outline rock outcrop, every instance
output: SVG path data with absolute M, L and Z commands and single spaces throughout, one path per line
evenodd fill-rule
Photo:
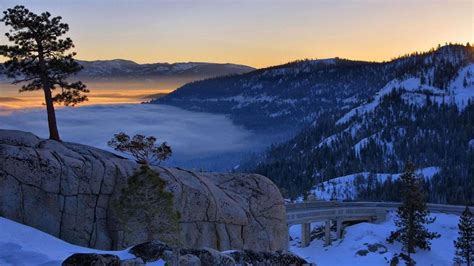
M 116 217 L 117 210 L 113 200 L 119 198 L 127 185 L 127 180 L 139 171 L 140 166 L 134 162 L 106 151 L 83 145 L 41 139 L 30 133 L 10 130 L 0 130 L 0 215 L 39 229 L 74 244 L 102 249 L 118 249 L 160 238 L 151 228 L 146 228 L 145 221 L 136 218 L 133 225 L 127 224 Z M 220 250 L 241 249 L 250 249 L 258 251 L 270 251 L 286 249 L 288 234 L 283 200 L 276 186 L 266 178 L 257 174 L 205 173 L 189 171 L 177 168 L 152 167 L 152 169 L 166 185 L 164 189 L 172 194 L 172 206 L 179 215 L 179 231 L 177 237 L 181 246 L 189 248 L 209 247 Z
M 76 253 L 67 258 L 62 264 L 62 266 L 69 266 L 90 265 L 94 265 L 120 266 L 120 259 L 119 257 L 115 255 L 105 254 L 83 253 Z

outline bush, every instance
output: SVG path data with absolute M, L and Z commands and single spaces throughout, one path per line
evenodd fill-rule
M 122 132 L 114 135 L 114 137 L 108 142 L 108 146 L 112 147 L 116 150 L 130 155 L 134 157 L 138 163 L 148 165 L 155 164 L 159 164 L 163 161 L 167 159 L 172 155 L 172 151 L 171 147 L 164 142 L 159 145 L 155 144 L 157 139 L 153 136 L 146 136 L 138 134 L 132 138 L 128 135 Z

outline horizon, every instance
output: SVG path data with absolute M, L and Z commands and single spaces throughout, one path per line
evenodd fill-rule
M 66 1 L 53 0 L 41 1 L 7 0 L 0 3 L 1 11 L 21 3 L 34 12 L 48 11 L 54 16 L 61 16 L 70 27 L 68 34 L 74 41 L 78 59 L 88 61 L 121 59 L 133 61 L 140 64 L 159 63 L 203 62 L 246 65 L 256 68 L 263 68 L 303 59 L 324 58 L 341 58 L 374 62 L 383 62 L 416 51 L 426 51 L 440 44 L 473 42 L 472 1 L 457 0 L 444 3 L 437 1 L 332 1 L 250 1 L 176 1 L 137 2 L 121 1 Z M 4 42 L 5 26 L 0 28 L 0 41 Z M 87 20 L 82 15 L 87 13 Z
M 0 56 L 0 92 L 0 229 L 0 258 L 0 265 L 242 265 L 416 265 L 457 265 L 474 261 L 473 243 L 474 171 L 474 0 L 0 0 Z
M 121 61 L 128 61 L 139 65 L 156 64 L 167 64 L 171 65 L 176 64 L 184 64 L 195 63 L 202 64 L 235 65 L 239 65 L 254 68 L 255 70 L 274 67 L 298 61 L 302 61 L 306 60 L 313 61 L 321 61 L 326 60 L 337 59 L 370 63 L 387 63 L 401 58 L 405 56 L 409 56 L 418 53 L 426 53 L 432 50 L 432 49 L 437 50 L 436 49 L 451 45 L 459 45 L 464 46 L 468 45 L 472 46 L 473 44 L 469 42 L 461 43 L 446 42 L 442 44 L 441 43 L 423 50 L 418 50 L 409 52 L 395 56 L 389 59 L 383 60 L 367 60 L 355 58 L 347 58 L 338 56 L 325 58 L 298 58 L 291 61 L 284 62 L 280 64 L 261 67 L 258 67 L 231 62 L 222 62 L 200 61 L 183 61 L 169 62 L 165 61 L 145 62 L 143 63 L 135 61 L 131 59 L 123 58 L 97 59 L 89 59 L 75 58 L 75 60 L 83 62 L 98 62 Z M 5 62 L 5 60 L 0 60 L 0 64 Z
M 80 105 L 90 106 L 97 105 L 137 104 L 151 100 L 154 94 L 168 94 L 191 82 L 214 77 L 205 75 L 198 77 L 187 76 L 180 78 L 176 77 L 166 81 L 165 77 L 156 76 L 157 80 L 153 81 L 146 79 L 140 82 L 133 79 L 129 80 L 87 80 L 86 85 L 91 90 L 88 94 L 88 100 Z M 11 110 L 26 109 L 35 109 L 44 106 L 43 94 L 41 91 L 25 92 L 21 93 L 17 91 L 22 84 L 12 84 L 7 80 L 1 81 L 0 79 L 1 90 L 3 90 L 0 100 L 0 115 L 5 114 L 9 114 Z M 446 43 L 443 45 L 439 45 L 423 51 L 413 51 L 405 54 L 401 54 L 389 60 L 383 61 L 367 61 L 337 57 L 331 58 L 313 59 L 307 58 L 286 62 L 282 64 L 260 68 L 255 68 L 249 72 L 255 71 L 268 68 L 277 67 L 301 60 L 323 60 L 334 59 L 349 60 L 370 63 L 389 63 L 405 56 L 411 56 L 420 53 L 427 53 L 451 45 L 458 45 L 465 46 L 470 43 L 463 44 L 461 43 Z M 164 62 L 154 62 L 157 64 L 184 64 L 188 63 L 229 64 L 240 65 L 232 63 L 196 62 L 178 62 L 174 63 Z M 90 61 L 79 59 L 78 60 L 87 62 L 123 60 L 132 62 L 141 65 L 154 63 L 138 63 L 131 60 L 120 58 L 115 59 L 97 60 Z M 58 105 L 57 108 L 61 108 L 65 106 Z

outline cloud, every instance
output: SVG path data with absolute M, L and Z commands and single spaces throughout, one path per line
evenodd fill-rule
M 106 144 L 108 140 L 112 138 L 114 134 L 122 131 L 130 135 L 136 134 L 155 135 L 159 141 L 166 141 L 172 146 L 174 153 L 170 163 L 187 167 L 199 167 L 208 168 L 209 162 L 205 159 L 218 158 L 225 155 L 233 157 L 229 166 L 240 161 L 236 154 L 247 153 L 254 150 L 262 142 L 252 133 L 233 124 L 229 119 L 222 115 L 218 115 L 188 111 L 165 105 L 131 104 L 122 105 L 100 105 L 71 108 L 57 108 L 58 125 L 61 137 L 65 141 L 82 143 L 104 149 L 111 150 Z M 0 110 L 0 128 L 22 130 L 32 132 L 37 135 L 44 138 L 49 136 L 47 127 L 46 112 L 42 107 L 37 109 L 11 110 Z
M 0 103 L 5 102 L 13 102 L 22 101 L 22 100 L 17 98 L 11 97 L 0 97 Z

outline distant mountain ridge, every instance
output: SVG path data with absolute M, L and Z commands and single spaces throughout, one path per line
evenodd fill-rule
M 256 69 L 243 65 L 224 63 L 189 62 L 177 63 L 161 63 L 141 64 L 128 60 L 116 59 L 114 60 L 78 61 L 84 68 L 79 74 L 80 76 L 95 77 L 125 77 L 136 76 L 140 77 L 145 76 L 149 77 L 158 76 L 185 75 L 192 76 L 196 75 L 203 76 L 208 76 L 215 77 L 224 75 L 245 73 Z
M 85 68 L 77 74 L 77 77 L 88 80 L 93 79 L 93 80 L 134 79 L 138 80 L 145 79 L 153 79 L 167 77 L 190 77 L 205 78 L 223 76 L 227 75 L 240 74 L 255 70 L 253 67 L 243 65 L 226 63 L 189 62 L 177 63 L 160 63 L 140 64 L 130 60 L 117 59 L 111 60 L 99 60 L 91 61 L 77 60 Z M 5 76 L 1 74 L 0 80 L 6 80 Z

